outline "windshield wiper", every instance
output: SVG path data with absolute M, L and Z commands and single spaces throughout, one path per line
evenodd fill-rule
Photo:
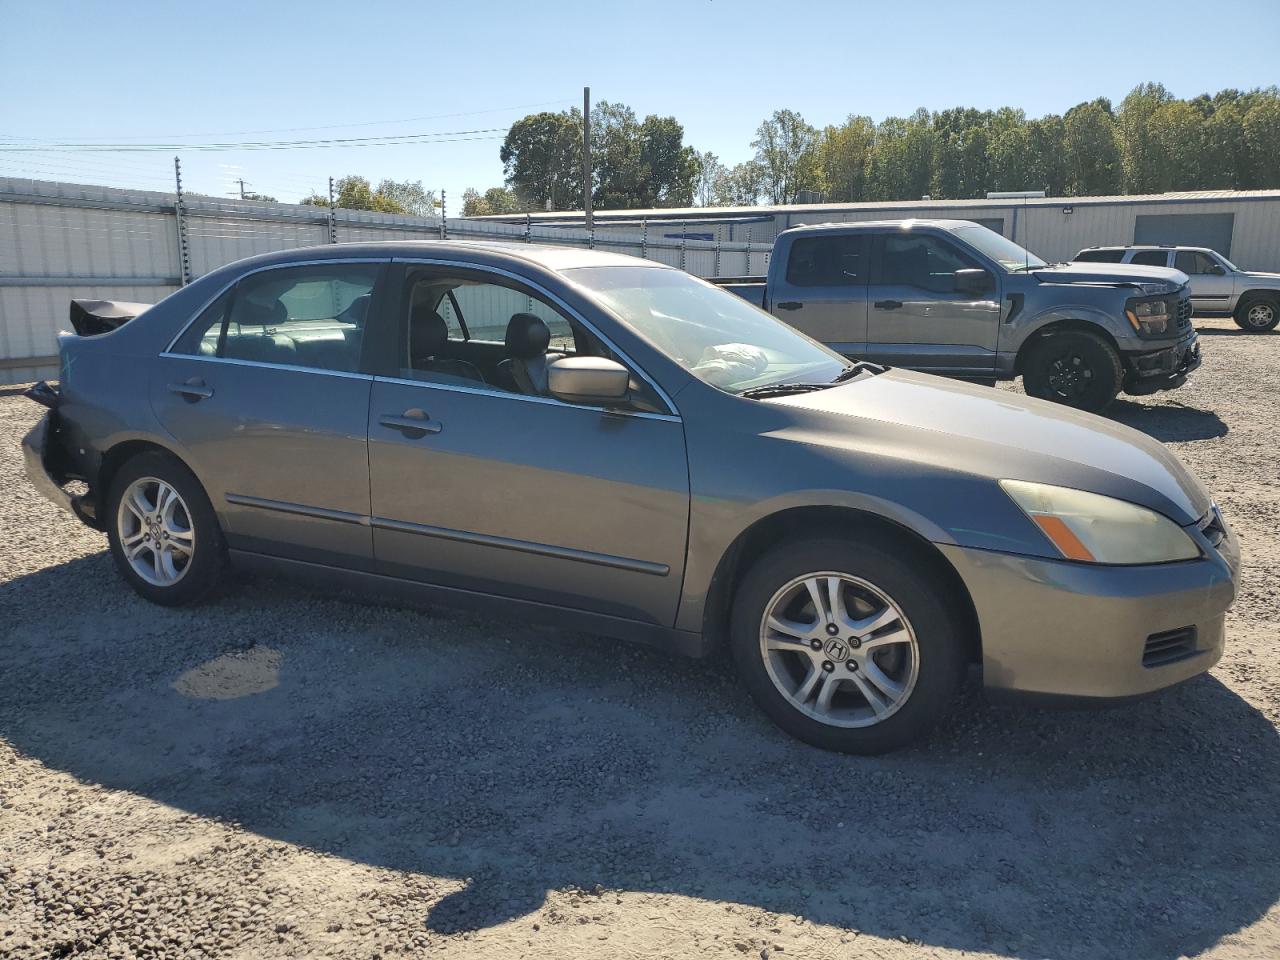
M 877 375 L 885 372 L 887 368 L 877 364 L 865 361 L 857 361 L 845 367 L 833 380 L 832 383 L 841 383 L 851 379 L 860 373 L 865 372 Z
M 737 395 L 752 399 L 761 399 L 816 391 L 826 389 L 834 385 L 833 383 L 805 383 L 797 382 L 766 385 L 747 389 Z

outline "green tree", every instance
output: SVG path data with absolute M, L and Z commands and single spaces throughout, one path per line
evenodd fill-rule
M 546 207 L 569 210 L 582 208 L 582 113 L 576 108 L 559 113 L 544 112 L 527 116 L 512 125 L 500 149 L 507 184 L 524 204 L 540 209 Z
M 696 153 L 696 172 L 694 182 L 694 204 L 701 206 L 709 206 L 715 202 L 715 186 L 718 178 L 724 174 L 725 168 L 714 153 L 707 151 L 700 153 Z
M 1250 186 L 1261 188 L 1272 188 L 1280 186 L 1280 91 L 1270 87 L 1263 96 L 1255 97 L 1243 118 L 1242 127 L 1245 141 L 1252 158 L 1252 174 Z
M 382 179 L 374 194 L 398 206 L 406 213 L 414 216 L 425 217 L 434 215 L 436 207 L 436 192 L 424 190 L 421 181 L 405 181 L 401 182 L 389 179 Z
M 818 132 L 804 121 L 800 114 L 790 110 L 777 110 L 760 125 L 752 145 L 756 152 L 755 159 L 762 173 L 764 191 L 773 203 L 794 203 L 799 190 L 816 189 L 820 187 L 817 160 Z
M 867 166 L 875 139 L 875 126 L 870 117 L 851 115 L 841 125 L 829 125 L 820 132 L 816 149 L 816 164 L 820 189 L 834 202 L 856 202 L 866 199 Z
M 362 210 L 398 214 L 404 214 L 408 212 L 393 196 L 384 195 L 380 190 L 375 190 L 367 178 L 357 175 L 347 175 L 337 180 L 334 185 L 336 206 L 343 209 Z M 320 206 L 329 206 L 329 197 L 314 193 L 300 201 L 304 204 Z M 383 184 L 395 182 L 383 180 Z
M 934 174 L 934 163 L 936 139 L 930 113 L 921 107 L 909 118 L 889 117 L 877 126 L 875 144 L 868 166 L 869 199 L 886 200 L 915 200 L 930 192 Z
M 462 217 L 477 217 L 518 212 L 522 209 L 518 199 L 513 191 L 504 187 L 491 187 L 482 194 L 473 188 L 468 188 L 464 191 Z
M 602 101 L 592 109 L 592 155 L 594 179 L 593 204 L 600 208 L 648 208 L 664 206 L 686 206 L 692 204 L 695 184 L 698 174 L 698 154 L 683 143 L 683 127 L 672 117 L 646 116 L 642 122 L 637 120 L 633 110 L 627 105 Z
M 1134 88 L 1122 101 L 1117 118 L 1124 191 L 1128 193 L 1143 193 L 1156 191 L 1160 183 L 1173 179 L 1165 164 L 1165 158 L 1152 124 L 1153 117 L 1159 108 L 1173 99 L 1168 90 L 1159 83 L 1143 83 Z
M 1092 102 L 1080 104 L 1068 110 L 1063 119 L 1062 155 L 1065 169 L 1064 193 L 1071 196 L 1108 195 L 1122 192 L 1122 161 L 1115 119 L 1110 110 L 1110 102 L 1101 98 Z
M 721 206 L 748 206 L 757 204 L 764 191 L 764 172 L 756 161 L 750 160 L 738 164 L 731 168 L 721 168 L 713 185 L 713 204 Z

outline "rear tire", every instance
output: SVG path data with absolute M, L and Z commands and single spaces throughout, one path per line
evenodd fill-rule
M 1280 299 L 1266 295 L 1246 295 L 1236 309 L 1233 319 L 1240 328 L 1251 333 L 1263 333 L 1274 329 L 1280 321 Z
M 820 748 L 854 754 L 875 754 L 897 749 L 923 736 L 949 709 L 966 669 L 961 626 L 966 620 L 947 588 L 928 573 L 932 566 L 915 554 L 879 537 L 862 540 L 810 539 L 779 546 L 756 562 L 742 580 L 733 599 L 730 640 L 733 659 L 748 691 L 773 722 L 795 738 Z
M 226 547 L 215 513 L 200 483 L 187 467 L 171 455 L 147 451 L 127 461 L 114 475 L 108 494 L 104 516 L 111 552 L 121 576 L 144 598 L 159 605 L 174 606 L 197 604 L 211 596 L 225 576 Z
M 1114 347 L 1100 335 L 1085 330 L 1070 330 L 1046 335 L 1030 346 L 1023 367 L 1024 388 L 1029 395 L 1067 405 L 1093 413 L 1100 413 L 1116 398 L 1122 386 L 1124 373 L 1120 358 Z

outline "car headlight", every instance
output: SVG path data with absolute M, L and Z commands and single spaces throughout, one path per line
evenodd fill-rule
M 1126 309 L 1126 315 L 1131 325 L 1136 332 L 1145 335 L 1156 335 L 1165 333 L 1169 326 L 1169 309 L 1167 300 L 1162 299 L 1137 302 L 1130 302 Z
M 1027 481 L 1005 479 L 999 482 L 1001 487 L 1048 538 L 1065 559 L 1094 563 L 1123 565 L 1160 563 L 1191 559 L 1200 555 L 1199 548 L 1186 532 L 1170 519 L 1145 507 L 1090 492 Z

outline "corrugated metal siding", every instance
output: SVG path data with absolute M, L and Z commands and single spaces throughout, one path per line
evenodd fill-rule
M 56 353 L 56 333 L 67 326 L 68 301 L 74 297 L 156 302 L 175 288 L 182 271 L 174 195 L 83 185 L 0 178 L 0 383 L 14 383 L 56 373 L 55 365 L 37 362 Z M 235 260 L 266 252 L 328 243 L 328 208 L 192 196 L 185 199 L 190 271 L 194 278 Z M 581 226 L 565 228 L 455 219 L 447 223 L 448 237 L 524 241 L 588 246 L 660 260 L 707 276 L 716 273 L 716 243 L 688 240 L 682 257 L 680 240 L 662 239 L 655 229 L 643 245 L 641 228 L 626 225 L 590 233 Z M 422 218 L 338 209 L 333 216 L 339 241 L 429 240 L 440 237 L 440 218 Z M 757 244 L 750 266 L 745 243 L 724 243 L 719 256 L 720 274 L 739 274 L 762 268 L 767 244 Z M 18 367 L 12 361 L 28 358 L 36 362 Z

